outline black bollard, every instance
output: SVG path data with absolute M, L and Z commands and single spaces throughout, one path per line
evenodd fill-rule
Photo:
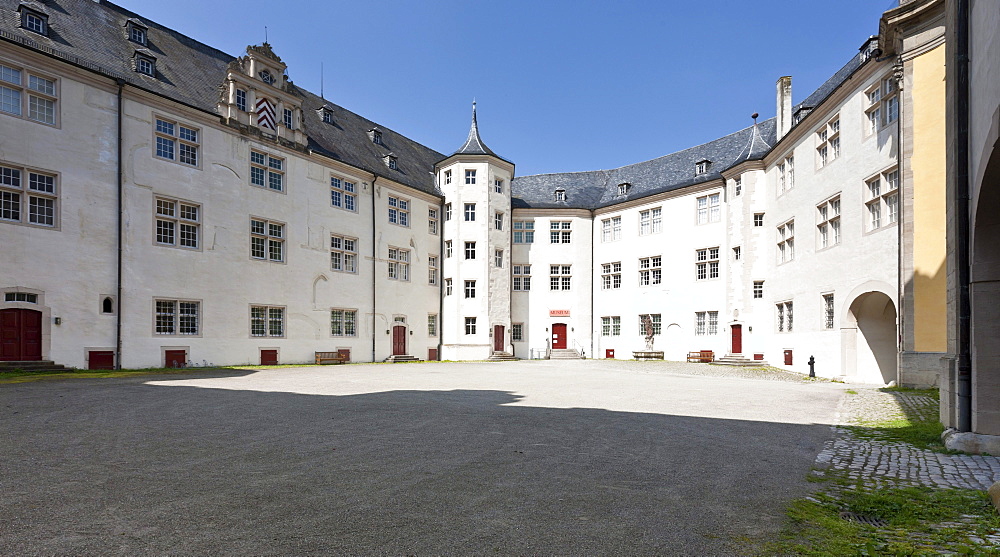
M 814 378 L 816 377 L 815 372 L 814 365 L 815 367 L 815 358 L 811 355 L 808 361 L 809 369 L 809 376 L 810 378 Z

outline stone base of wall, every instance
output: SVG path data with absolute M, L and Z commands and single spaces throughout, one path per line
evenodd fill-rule
M 905 387 L 918 388 L 931 388 L 940 386 L 942 377 L 947 378 L 947 365 L 941 360 L 949 355 L 941 352 L 905 352 L 900 353 L 900 359 L 898 375 L 898 385 Z
M 1000 455 L 1000 436 L 979 434 L 970 432 L 959 432 L 953 429 L 948 429 L 941 435 L 946 448 L 973 454 L 981 454 Z

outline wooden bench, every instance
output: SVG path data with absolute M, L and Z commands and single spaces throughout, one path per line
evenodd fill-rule
M 348 363 L 349 359 L 349 355 L 345 353 L 335 352 L 315 352 L 315 364 L 320 365 L 326 365 L 327 363 L 338 364 Z
M 693 363 L 709 363 L 714 361 L 714 352 L 710 350 L 703 350 L 699 351 L 692 351 L 688 353 L 687 357 L 687 361 Z

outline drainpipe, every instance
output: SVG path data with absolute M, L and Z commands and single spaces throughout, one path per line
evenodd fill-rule
M 594 351 L 594 340 L 596 329 L 596 323 L 594 313 L 594 292 L 595 286 L 593 283 L 595 264 L 594 257 L 595 241 L 594 241 L 596 217 L 596 212 L 591 209 L 591 239 L 590 243 L 591 247 L 591 260 L 590 271 L 591 277 L 590 300 L 591 324 L 591 340 L 590 344 L 592 359 L 598 359 Z
M 117 297 L 115 365 L 115 369 L 121 369 L 123 296 L 123 237 L 124 183 L 123 162 L 122 158 L 123 150 L 123 96 L 124 80 L 116 80 L 118 88 L 117 95 L 117 268 L 116 287 Z
M 376 329 L 377 314 L 376 295 L 377 273 L 376 212 L 376 203 L 375 186 L 378 176 L 374 175 L 371 185 L 372 209 L 371 227 L 372 231 L 372 255 L 372 268 L 373 272 L 372 281 L 373 320 L 372 335 L 372 362 L 376 362 L 376 340 L 377 336 Z
M 904 263 L 903 247 L 904 243 L 904 223 L 906 216 L 905 211 L 904 192 L 901 186 L 897 194 L 898 201 L 897 206 L 898 215 L 897 230 L 897 320 L 897 385 L 904 386 L 903 377 L 901 373 L 902 355 L 905 348 L 905 342 L 903 335 L 906 321 Z M 896 122 L 896 142 L 901 148 L 903 139 L 902 124 L 904 114 L 903 109 L 904 105 L 903 74 L 904 69 L 902 57 L 898 56 L 898 62 L 892 67 L 893 75 L 896 80 L 897 94 L 899 100 L 897 104 L 899 112 Z M 900 147 L 897 156 L 897 170 L 900 186 L 904 185 L 904 158 Z
M 446 223 L 444 210 L 445 208 L 446 199 L 442 199 L 439 208 L 439 252 L 438 257 L 439 263 L 438 272 L 439 300 L 439 309 L 437 321 L 437 331 L 438 335 L 437 352 L 438 360 L 442 359 L 443 342 L 444 320 L 443 301 L 444 303 L 445 249 L 445 231 Z M 440 185 L 438 181 L 437 166 L 433 167 L 435 187 L 440 191 Z
M 969 130 L 969 0 L 955 0 L 956 24 L 955 97 L 956 101 L 955 114 L 956 122 L 955 171 L 956 253 L 958 320 L 957 343 L 957 430 L 964 432 L 972 431 L 971 368 L 971 314 L 970 291 L 970 214 L 968 154 L 969 150 L 968 134 Z

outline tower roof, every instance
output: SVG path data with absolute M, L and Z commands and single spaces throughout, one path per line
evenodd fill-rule
M 470 131 L 467 139 L 463 146 L 456 151 L 453 155 L 457 155 L 461 154 L 468 155 L 490 155 L 501 158 L 484 144 L 479 135 L 476 114 L 476 104 L 473 100 L 472 111 L 472 119 Z

